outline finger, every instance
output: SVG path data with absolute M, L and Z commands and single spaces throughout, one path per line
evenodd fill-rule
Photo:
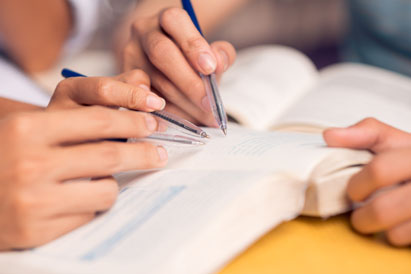
M 79 142 L 94 140 L 98 140 L 110 138 L 122 138 L 145 137 L 150 135 L 157 130 L 157 121 L 152 115 L 144 113 L 132 111 L 122 111 L 99 107 L 85 108 L 44 113 L 38 115 L 39 119 L 36 119 L 36 124 L 32 122 L 33 128 L 42 132 L 41 139 L 42 142 L 57 144 Z
M 411 220 L 408 221 L 403 223 L 387 231 L 386 235 L 390 243 L 396 246 L 407 246 L 411 245 Z
M 111 177 L 102 179 L 90 181 L 75 181 L 57 185 L 52 189 L 53 194 L 48 196 L 50 207 L 52 211 L 50 215 L 57 216 L 85 213 L 91 213 L 93 214 L 97 212 L 105 211 L 112 207 L 115 202 L 118 195 L 118 183 Z
M 62 181 L 79 178 L 96 177 L 102 177 L 125 171 L 145 169 L 151 169 L 163 167 L 167 162 L 167 152 L 163 147 L 141 142 L 137 143 L 103 142 L 99 143 L 95 143 L 72 146 L 56 150 L 56 154 L 55 158 L 58 165 L 52 172 L 57 180 Z
M 230 43 L 223 41 L 219 41 L 212 43 L 211 47 L 217 59 L 217 63 L 216 74 L 219 75 L 223 73 L 228 70 L 228 69 L 234 62 L 236 58 L 236 53 L 235 49 Z
M 20 249 L 27 249 L 36 247 L 47 243 L 89 222 L 95 217 L 95 214 L 79 214 L 77 215 L 73 215 L 57 217 L 58 218 L 54 217 L 48 220 L 40 221 L 33 224 L 13 242 L 13 248 Z
M 202 36 L 193 23 L 187 12 L 180 8 L 170 8 L 163 11 L 160 16 L 160 24 L 162 28 L 177 44 L 182 50 L 189 63 L 194 67 L 196 71 L 200 72 L 206 75 L 213 73 L 217 67 L 217 61 L 211 48 L 207 41 Z
M 377 190 L 385 187 L 397 184 L 401 182 L 409 180 L 411 177 L 411 171 L 409 167 L 411 163 L 411 148 L 406 148 L 402 149 L 396 149 L 385 152 L 378 155 L 358 173 L 351 178 L 347 187 L 347 192 L 350 198 L 354 201 L 362 201 L 368 197 Z
M 137 36 L 133 35 L 132 38 L 127 44 L 124 48 L 122 54 L 122 62 L 121 66 L 122 70 L 126 72 L 137 68 L 142 69 L 147 72 L 148 72 L 144 66 L 144 65 L 149 63 L 149 62 L 139 44 L 140 44 L 139 40 Z
M 159 31 L 154 31 L 145 36 L 143 40 L 143 47 L 151 63 L 175 85 L 181 93 L 199 108 L 205 112 L 210 112 L 208 105 L 203 104 L 206 97 L 206 93 L 204 85 L 199 75 L 191 66 L 187 61 L 179 48 L 166 35 Z M 153 87 L 155 81 L 153 79 Z
M 158 71 L 152 74 L 153 88 L 165 97 L 168 101 L 167 105 L 171 103 L 176 106 L 191 118 L 187 120 L 196 120 L 200 122 L 205 125 L 211 126 L 215 126 L 216 123 L 211 111 L 205 112 L 194 104 L 188 99 L 184 95 L 171 81 L 164 76 L 161 72 Z M 208 99 L 205 103 L 209 105 Z
M 335 128 L 329 129 L 324 132 L 324 138 L 328 145 L 332 147 L 345 147 L 359 149 L 368 149 L 374 152 L 380 152 L 389 149 L 407 146 L 411 146 L 411 135 L 403 131 L 394 128 L 372 118 L 368 118 L 348 128 Z
M 352 214 L 351 220 L 355 229 L 362 233 L 368 234 L 385 230 L 390 229 L 411 219 L 411 184 L 408 183 L 395 189 L 386 192 L 378 196 L 363 207 L 358 209 Z
M 138 86 L 128 84 L 108 78 L 90 77 L 92 78 L 84 78 L 66 79 L 71 81 L 72 86 L 70 94 L 70 98 L 79 104 L 86 105 L 96 105 L 121 107 L 149 112 L 163 109 L 165 106 L 165 100 L 154 93 L 142 88 Z M 143 71 L 138 71 L 136 74 L 134 71 L 134 77 L 137 74 L 142 75 Z M 142 82 L 146 82 L 146 76 L 142 77 Z
M 43 243 L 51 241 L 68 233 L 79 227 L 83 226 L 91 221 L 95 218 L 95 213 L 89 213 L 87 214 L 80 214 L 64 216 L 54 218 L 48 222 L 45 222 L 42 229 L 39 229 L 38 237 L 43 240 Z
M 145 90 L 149 90 L 151 85 L 149 76 L 142 70 L 136 69 L 134 68 L 121 74 L 113 78 L 115 79 L 131 85 L 143 88 Z

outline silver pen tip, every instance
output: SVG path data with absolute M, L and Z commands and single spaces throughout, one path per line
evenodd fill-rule
M 227 135 L 227 129 L 223 127 L 221 128 L 225 136 Z

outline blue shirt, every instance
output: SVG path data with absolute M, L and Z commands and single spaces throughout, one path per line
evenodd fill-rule
M 381 67 L 411 76 L 411 0 L 348 0 L 351 17 L 351 26 L 350 30 L 344 51 L 344 56 L 347 61 L 359 62 Z

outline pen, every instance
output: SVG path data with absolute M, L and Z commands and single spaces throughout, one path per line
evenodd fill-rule
M 201 137 L 202 138 L 210 138 L 210 136 L 203 130 L 192 123 L 184 119 L 172 114 L 165 111 L 156 111 L 149 113 L 164 120 L 173 125 L 179 130 L 183 130 L 183 132 Z M 67 78 L 76 77 L 87 77 L 87 76 L 65 68 L 66 69 L 63 69 L 61 73 L 63 77 Z
M 157 134 L 153 134 L 142 139 L 147 139 L 156 141 L 160 141 L 177 143 L 187 145 L 192 145 L 196 146 L 201 145 L 205 145 L 206 143 L 196 139 L 183 136 L 175 135 L 171 135 L 159 133 Z M 112 139 L 107 139 L 107 141 L 118 142 L 126 143 L 129 141 L 136 141 L 139 139 L 133 138 L 128 139 L 122 138 L 114 138 Z
M 207 94 L 213 114 L 221 130 L 223 131 L 224 135 L 227 135 L 227 117 L 222 101 L 218 88 L 215 73 L 207 76 L 200 73 L 200 75 L 204 83 Z M 182 0 L 182 4 L 184 9 L 189 15 L 193 23 L 202 36 L 204 36 L 201 29 L 198 21 L 193 7 L 190 0 Z
M 178 135 L 172 135 L 157 133 L 159 134 L 154 134 L 147 137 L 145 139 L 157 140 L 158 141 L 172 142 L 182 144 L 199 146 L 197 145 L 205 145 L 205 143 L 199 140 L 196 140 L 196 139 Z

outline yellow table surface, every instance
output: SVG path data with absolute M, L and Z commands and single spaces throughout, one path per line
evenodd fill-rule
M 351 229 L 349 222 L 349 215 L 343 215 L 325 220 L 316 218 L 300 217 L 295 220 L 282 224 L 263 237 L 224 269 L 220 274 L 229 274 L 256 273 L 260 274 L 269 273 L 303 273 L 312 274 L 326 273 L 335 274 L 362 273 L 367 274 L 382 273 L 387 274 L 406 273 L 411 274 L 411 248 L 395 248 L 388 245 L 381 236 L 363 236 L 356 233 Z

